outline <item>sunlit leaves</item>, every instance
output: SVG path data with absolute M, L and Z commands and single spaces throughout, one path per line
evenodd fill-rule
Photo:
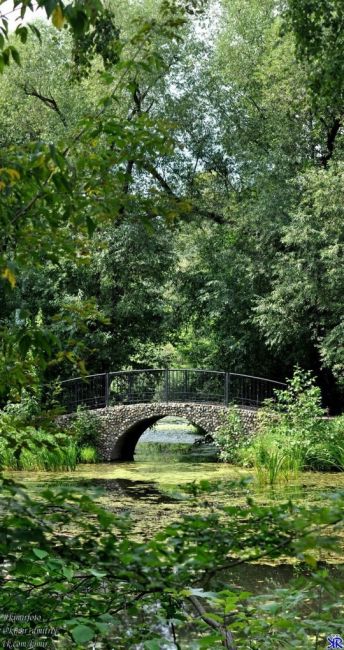
M 83 644 L 88 642 L 93 638 L 94 634 L 94 630 L 86 625 L 77 625 L 76 627 L 72 628 L 71 632 L 73 638 L 75 642 L 79 644 Z
M 222 645 L 224 629 L 230 630 L 238 647 L 247 645 L 248 638 L 253 648 L 272 647 L 285 638 L 296 648 L 317 627 L 319 635 L 328 630 L 329 620 L 335 616 L 338 625 L 343 616 L 339 582 L 330 578 L 326 570 L 303 571 L 301 564 L 293 581 L 280 588 L 270 585 L 263 594 L 255 595 L 233 583 L 230 565 L 263 554 L 268 559 L 288 556 L 304 559 L 314 550 L 314 543 L 328 551 L 327 541 L 317 533 L 342 519 L 344 497 L 338 493 L 332 504 L 310 510 L 286 503 L 266 508 L 252 503 L 233 508 L 229 514 L 218 509 L 222 524 L 214 525 L 218 519 L 212 515 L 204 519 L 197 514 L 177 521 L 148 541 L 138 541 L 132 538 L 127 521 L 104 511 L 85 493 L 81 494 L 64 487 L 42 488 L 38 501 L 11 484 L 3 481 L 1 495 L 4 517 L 0 523 L 10 534 L 0 536 L 0 550 L 7 563 L 8 570 L 0 596 L 3 612 L 9 614 L 19 609 L 27 615 L 39 607 L 41 618 L 49 624 L 52 606 L 55 618 L 64 621 L 58 632 L 62 642 L 68 642 L 68 634 L 76 643 L 87 644 L 92 638 L 106 641 L 119 648 L 126 647 L 128 626 L 131 632 L 131 642 L 160 648 L 164 638 L 157 631 L 167 628 L 172 620 L 177 635 L 186 630 L 195 647 L 209 649 Z M 204 588 L 202 583 L 211 577 L 212 589 Z M 293 540 L 288 547 L 284 542 L 287 534 Z M 318 593 L 322 607 L 317 609 Z M 218 630 L 210 630 L 214 623 Z
M 316 0 L 311 2 L 302 0 L 289 0 L 286 11 L 287 23 L 295 34 L 298 54 L 301 60 L 307 65 L 308 81 L 312 94 L 313 104 L 316 110 L 326 110 L 330 113 L 340 115 L 343 108 L 344 86 L 343 39 L 344 17 L 342 0 Z
M 57 4 L 52 13 L 52 22 L 54 26 L 58 29 L 60 29 L 63 27 L 65 19 L 64 20 L 64 15 L 60 4 Z
M 2 277 L 6 279 L 10 284 L 13 289 L 16 285 L 16 277 L 12 269 L 8 267 L 7 267 L 3 270 L 2 275 Z

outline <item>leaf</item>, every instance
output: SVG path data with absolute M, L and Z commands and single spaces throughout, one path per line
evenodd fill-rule
M 94 634 L 94 633 L 93 629 L 85 625 L 78 625 L 71 631 L 73 638 L 76 643 L 84 643 L 88 642 L 93 638 Z
M 91 568 L 90 571 L 91 574 L 98 578 L 104 578 L 106 576 L 106 572 L 100 571 L 94 568 Z
M 153 639 L 145 642 L 144 645 L 145 650 L 161 650 L 161 639 Z
M 20 56 L 18 51 L 15 47 L 11 46 L 10 49 L 12 56 L 13 59 L 20 67 L 21 63 Z
M 48 556 L 48 552 L 38 548 L 33 548 L 33 552 L 39 559 L 43 559 L 47 557 Z
M 65 19 L 60 5 L 57 5 L 54 9 L 52 13 L 52 22 L 54 26 L 58 29 L 60 29 L 63 27 Z
M 28 32 L 28 31 L 27 27 L 20 25 L 16 28 L 15 32 L 20 38 L 21 42 L 25 44 L 27 40 Z
M 86 222 L 88 233 L 90 238 L 92 237 L 95 230 L 96 230 L 97 226 L 93 220 L 87 214 L 86 218 Z
M 16 169 L 10 168 L 0 168 L 0 172 L 5 172 L 6 175 L 10 177 L 11 182 L 15 182 L 15 181 L 20 179 L 20 175 L 18 171 Z
M 71 26 L 76 35 L 82 34 L 86 30 L 88 23 L 87 15 L 84 11 L 74 6 L 70 5 L 66 7 L 66 13 L 68 13 L 68 19 Z
M 72 580 L 73 576 L 74 576 L 74 572 L 71 568 L 67 567 L 63 567 L 63 571 L 62 569 L 63 574 L 69 581 Z
M 25 357 L 31 345 L 32 341 L 31 336 L 27 333 L 25 333 L 21 338 L 19 341 L 19 349 L 20 353 L 23 358 Z
M 32 24 L 29 24 L 28 26 L 31 31 L 38 39 L 41 44 L 41 36 L 40 32 L 36 26 Z
M 6 267 L 2 273 L 2 277 L 3 277 L 7 280 L 8 280 L 13 290 L 14 287 L 15 289 L 16 283 L 16 278 L 13 272 L 10 268 Z

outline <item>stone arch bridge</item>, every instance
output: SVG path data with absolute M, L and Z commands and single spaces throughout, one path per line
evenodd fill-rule
M 100 422 L 98 449 L 101 460 L 106 461 L 132 460 L 137 442 L 145 430 L 166 416 L 182 417 L 199 427 L 202 432 L 211 434 L 221 426 L 229 406 L 234 403 L 238 406 L 244 428 L 248 433 L 254 429 L 257 410 L 265 399 L 273 397 L 275 390 L 284 388 L 285 384 L 262 378 L 223 372 L 196 370 L 159 370 L 151 369 L 139 371 L 125 371 L 95 375 L 63 381 L 61 401 L 67 413 L 67 418 L 73 417 L 73 413 L 81 406 L 97 414 Z

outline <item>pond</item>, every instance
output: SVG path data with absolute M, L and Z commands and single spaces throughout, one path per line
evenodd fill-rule
M 233 488 L 231 482 L 240 478 L 251 479 L 250 492 L 256 501 L 267 504 L 288 499 L 309 504 L 324 504 L 336 489 L 344 487 L 344 474 L 307 472 L 302 474 L 292 482 L 272 488 L 259 486 L 255 482 L 254 471 L 221 463 L 216 458 L 216 450 L 212 445 L 196 444 L 200 434 L 190 425 L 181 420 L 165 419 L 143 435 L 137 446 L 134 462 L 121 462 L 110 464 L 79 465 L 74 471 L 57 473 L 15 472 L 15 477 L 28 485 L 31 492 L 38 493 L 47 483 L 68 485 L 81 490 L 95 491 L 95 498 L 106 508 L 116 513 L 129 515 L 133 524 L 132 534 L 135 539 L 147 539 L 167 524 L 185 514 L 208 514 L 219 505 L 245 504 L 247 492 L 244 486 L 242 491 Z M 289 558 L 281 558 L 277 561 L 265 560 L 254 563 L 246 563 L 223 571 L 211 580 L 208 588 L 220 591 L 229 588 L 269 598 L 269 594 L 276 588 L 285 588 L 300 571 Z M 200 499 L 197 506 L 186 490 L 186 485 L 205 479 L 212 483 L 220 482 L 219 490 L 208 493 Z M 343 580 L 344 564 L 337 556 L 329 554 L 325 559 L 328 565 L 330 579 Z M 179 634 L 184 648 L 191 648 L 196 632 L 192 624 L 180 624 Z M 172 650 L 177 646 L 171 641 L 170 626 L 161 624 L 159 632 L 165 641 L 161 648 Z M 142 650 L 142 643 L 131 647 Z M 95 647 L 101 649 L 103 643 L 97 643 Z
M 129 515 L 133 524 L 133 534 L 141 539 L 149 537 L 156 531 L 184 514 L 195 512 L 195 506 L 183 488 L 186 484 L 206 479 L 211 482 L 224 481 L 219 490 L 206 495 L 198 507 L 198 512 L 208 513 L 218 505 L 245 504 L 246 493 L 231 489 L 226 483 L 241 478 L 251 479 L 250 490 L 256 501 L 264 503 L 292 500 L 309 504 L 324 503 L 335 489 L 344 489 L 344 473 L 331 473 L 309 472 L 300 474 L 294 481 L 273 488 L 268 486 L 260 487 L 255 483 L 254 471 L 217 462 L 215 448 L 211 445 L 197 445 L 200 435 L 191 425 L 181 419 L 166 418 L 144 433 L 137 445 L 134 462 L 123 462 L 108 464 L 79 465 L 74 471 L 57 473 L 15 472 L 16 478 L 30 485 L 32 491 L 37 491 L 48 482 L 68 484 L 81 489 L 91 490 L 95 488 L 103 490 L 101 496 L 97 495 L 97 500 L 105 507 L 116 513 Z

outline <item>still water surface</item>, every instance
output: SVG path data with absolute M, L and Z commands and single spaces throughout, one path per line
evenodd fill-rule
M 250 491 L 255 500 L 264 503 L 284 501 L 289 498 L 310 505 L 323 504 L 336 489 L 344 489 L 344 474 L 306 472 L 287 485 L 261 488 L 255 482 L 254 471 L 220 463 L 216 458 L 216 450 L 210 446 L 200 446 L 193 444 L 200 436 L 186 422 L 166 419 L 143 435 L 136 449 L 135 461 L 109 464 L 79 465 L 73 472 L 48 473 L 16 472 L 16 478 L 28 484 L 33 492 L 39 492 L 47 483 L 71 485 L 79 490 L 101 488 L 102 494 L 95 497 L 103 506 L 116 513 L 126 514 L 132 519 L 134 538 L 145 539 L 164 526 L 183 515 L 195 513 L 195 504 L 183 488 L 186 484 L 206 479 L 211 482 L 221 482 L 220 490 L 206 495 L 196 508 L 197 512 L 206 514 L 220 504 L 244 504 L 246 499 L 245 488 L 241 493 L 233 489 L 229 482 L 242 478 L 251 478 Z M 286 559 L 277 563 L 266 561 L 254 564 L 244 564 L 225 572 L 216 578 L 220 583 L 215 587 L 230 587 L 260 594 L 270 591 L 273 587 L 285 587 L 294 575 L 293 563 Z M 338 556 L 328 556 L 331 578 L 343 579 L 344 563 Z M 176 648 L 171 641 L 170 628 L 160 630 L 166 640 L 164 649 Z M 182 632 L 187 642 L 189 632 Z
M 224 481 L 223 486 L 217 491 L 207 496 L 206 501 L 198 507 L 206 513 L 218 504 L 234 504 L 244 503 L 246 497 L 245 490 L 241 495 L 225 483 L 242 478 L 251 478 L 250 490 L 256 500 L 262 503 L 284 501 L 289 498 L 309 504 L 323 503 L 335 489 L 344 489 L 344 473 L 323 473 L 311 472 L 303 473 L 289 484 L 272 488 L 267 486 L 260 488 L 255 482 L 254 471 L 221 463 L 216 460 L 216 452 L 212 446 L 198 446 L 192 443 L 200 436 L 185 421 L 174 418 L 165 418 L 162 422 L 146 432 L 138 443 L 134 462 L 106 464 L 80 465 L 72 472 L 49 473 L 16 472 L 16 478 L 30 485 L 33 491 L 39 490 L 47 482 L 72 485 L 81 489 L 101 488 L 104 493 L 96 498 L 106 507 L 117 513 L 126 513 L 131 517 L 133 524 L 133 532 L 140 537 L 146 537 L 181 515 L 196 511 L 184 489 L 185 484 L 206 479 L 211 482 Z

